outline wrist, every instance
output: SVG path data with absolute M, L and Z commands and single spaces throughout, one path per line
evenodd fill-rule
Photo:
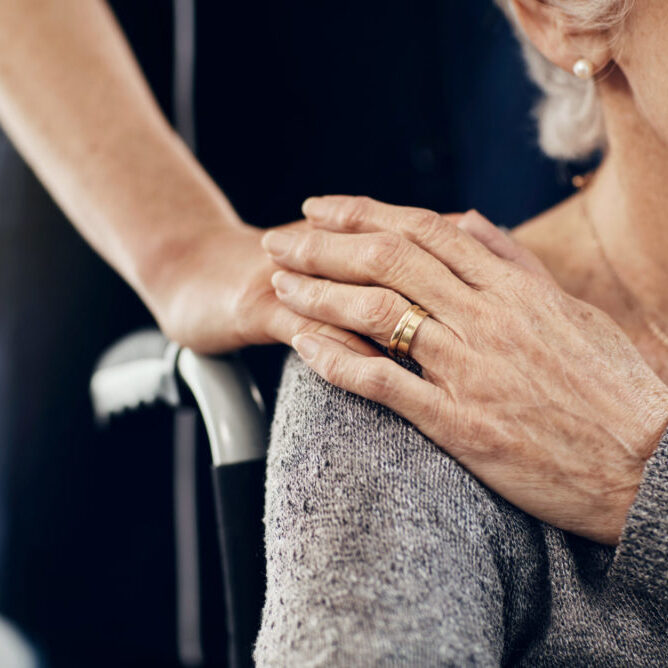
M 230 224 L 218 221 L 214 223 L 197 223 L 178 233 L 174 229 L 171 234 L 165 234 L 142 252 L 137 264 L 138 293 L 160 324 L 168 320 L 174 302 L 198 272 L 205 272 L 211 263 L 210 256 L 216 253 L 223 264 L 226 251 L 236 246 L 240 237 L 244 237 L 251 231 L 258 233 L 253 227 L 243 224 Z M 223 284 L 220 288 L 221 292 L 227 287 Z
M 107 227 L 113 230 L 113 243 L 101 243 L 102 251 L 150 307 L 166 294 L 165 288 L 171 281 L 171 274 L 186 262 L 188 257 L 210 239 L 232 234 L 246 227 L 222 192 L 171 128 L 150 128 L 140 135 L 131 169 L 124 171 L 111 181 L 115 195 L 113 206 L 105 206 L 104 211 L 109 220 Z M 117 162 L 125 165 L 133 152 L 129 142 L 135 137 L 131 134 L 122 145 L 116 147 L 119 154 Z
M 633 452 L 637 453 L 638 457 L 637 465 L 635 466 L 630 484 L 620 487 L 615 494 L 615 499 L 618 509 L 617 513 L 609 513 L 609 517 L 603 518 L 602 525 L 605 534 L 602 542 L 613 545 L 618 544 L 627 521 L 629 512 L 638 494 L 648 462 L 657 450 L 668 427 L 668 389 L 661 382 L 659 387 L 654 388 L 644 398 L 643 405 L 645 409 L 639 423 L 644 428 L 637 430 L 642 435 L 634 443 Z M 605 526 L 607 518 L 608 526 Z

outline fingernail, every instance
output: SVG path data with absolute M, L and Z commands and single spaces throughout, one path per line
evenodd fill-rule
M 463 214 L 457 223 L 457 227 L 465 231 L 475 230 L 480 227 L 481 220 L 484 225 L 484 218 L 476 210 L 470 210 L 464 214 Z
M 469 220 L 465 217 L 467 216 L 462 216 L 456 224 L 456 226 L 460 229 L 465 231 L 468 229 L 469 225 Z
M 319 350 L 320 346 L 317 340 L 313 337 L 306 334 L 301 334 L 293 337 L 291 341 L 292 345 L 301 357 L 308 362 L 312 361 L 316 356 Z
M 272 255 L 281 255 L 287 252 L 291 247 L 294 241 L 295 235 L 293 232 L 273 230 L 264 235 L 262 239 L 262 247 Z
M 327 205 L 323 198 L 319 197 L 310 197 L 303 202 L 302 211 L 305 217 L 314 219 L 323 218 L 326 212 Z
M 287 296 L 295 292 L 298 288 L 301 281 L 299 277 L 292 273 L 282 271 L 278 271 L 272 275 L 271 281 L 278 294 Z

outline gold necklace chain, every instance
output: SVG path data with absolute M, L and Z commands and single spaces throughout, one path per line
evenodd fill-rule
M 590 229 L 592 236 L 600 254 L 610 273 L 620 288 L 635 305 L 640 311 L 644 323 L 650 332 L 658 342 L 668 349 L 668 335 L 648 313 L 639 300 L 622 279 L 609 258 L 605 250 L 601 237 L 585 202 L 584 193 L 580 192 L 580 197 L 583 215 Z M 584 183 L 579 187 L 581 188 L 587 183 Z M 575 186 L 579 185 L 574 181 Z

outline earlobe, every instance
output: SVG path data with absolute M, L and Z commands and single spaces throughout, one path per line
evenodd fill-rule
M 547 5 L 539 0 L 511 0 L 511 8 L 517 22 L 527 38 L 544 57 L 555 65 L 581 79 L 591 79 L 597 72 L 602 70 L 611 59 L 606 35 L 601 33 L 586 32 L 575 30 L 565 13 L 557 7 Z

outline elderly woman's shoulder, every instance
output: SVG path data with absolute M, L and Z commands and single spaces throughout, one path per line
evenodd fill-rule
M 396 518 L 421 523 L 427 517 L 446 532 L 468 532 L 468 540 L 503 541 L 519 551 L 525 549 L 522 543 L 541 541 L 542 523 L 527 515 L 488 488 L 406 420 L 380 405 L 339 389 L 319 377 L 293 354 L 287 360 L 278 398 L 268 462 L 268 491 L 277 493 L 268 495 L 268 502 L 315 510 L 316 506 L 331 505 L 330 512 L 348 512 L 360 517 L 370 513 L 389 512 Z M 351 504 L 358 506 L 353 513 Z
M 267 557 L 267 598 L 256 653 L 258 665 L 374 665 L 384 661 L 417 665 L 501 664 L 504 638 L 513 640 L 537 612 L 532 609 L 546 571 L 539 547 L 540 523 L 526 516 L 489 490 L 406 421 L 380 406 L 331 386 L 293 356 L 288 359 L 280 389 L 269 452 L 265 520 Z

